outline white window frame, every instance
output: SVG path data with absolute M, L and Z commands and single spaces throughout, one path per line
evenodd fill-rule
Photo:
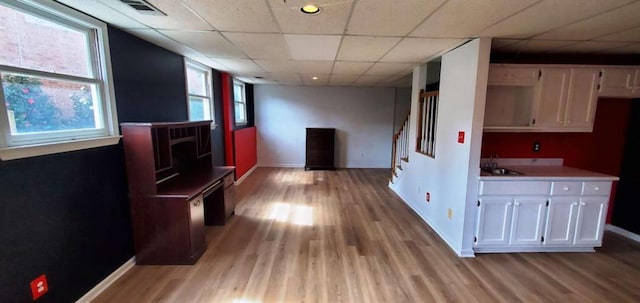
M 245 83 L 241 81 L 234 78 L 233 81 L 233 86 L 234 86 L 232 91 L 233 97 L 234 113 L 234 122 L 236 126 L 243 126 L 248 124 L 247 110 L 246 93 L 246 88 Z M 241 103 L 243 104 L 245 109 L 244 112 L 244 121 L 237 121 L 235 118 L 236 118 L 235 114 L 235 104 L 237 103 Z M 236 100 L 235 91 L 235 87 L 236 85 L 240 85 L 242 87 L 241 92 L 241 100 Z
M 193 96 L 194 97 L 202 98 L 208 100 L 204 106 L 205 107 L 204 111 L 210 115 L 209 119 L 205 118 L 207 120 L 212 120 L 211 127 L 213 130 L 217 125 L 215 119 L 215 112 L 213 95 L 212 91 L 212 72 L 211 68 L 202 64 L 196 62 L 185 57 L 185 81 L 187 97 L 186 99 L 187 107 L 188 118 L 190 121 L 194 121 L 190 115 L 191 112 L 190 107 L 189 97 Z M 187 72 L 189 68 L 205 73 L 205 82 L 206 88 L 205 88 L 207 95 L 203 95 L 193 94 L 189 93 L 189 88 Z
M 0 88 L 0 130 L 0 160 L 7 160 L 23 158 L 84 149 L 117 144 L 120 139 L 112 78 L 107 25 L 102 22 L 67 7 L 51 1 L 33 0 L 22 0 L 16 1 L 0 0 L 1 5 L 57 23 L 86 32 L 88 37 L 91 65 L 91 74 L 87 77 L 83 77 L 39 71 L 25 68 L 0 65 L 0 71 L 49 79 L 79 82 L 97 86 L 97 91 L 94 97 L 100 105 L 96 112 L 96 129 L 60 131 L 16 135 L 12 134 L 2 88 Z

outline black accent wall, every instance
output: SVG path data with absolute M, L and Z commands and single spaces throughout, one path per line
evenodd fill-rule
M 640 215 L 640 203 L 638 203 L 638 188 L 640 188 L 640 158 L 637 156 L 640 155 L 640 100 L 632 100 L 631 110 L 625 143 L 620 178 L 617 188 L 616 196 L 613 209 L 612 224 L 636 234 L 640 234 L 640 220 L 637 219 Z
M 50 290 L 37 302 L 74 302 L 134 255 L 124 159 L 122 144 L 111 146 L 9 161 L 0 161 L 0 302 L 32 302 L 29 283 L 42 274 L 46 274 Z M 170 121 L 183 121 L 187 119 L 186 94 L 183 57 L 114 28 L 109 27 L 109 33 L 112 67 L 119 122 Z M 214 164 L 218 157 L 223 158 L 223 142 L 220 127 L 215 130 L 213 143 Z M 216 120 L 222 122 L 221 97 L 219 91 L 220 73 L 214 72 L 214 82 L 217 76 L 216 101 Z

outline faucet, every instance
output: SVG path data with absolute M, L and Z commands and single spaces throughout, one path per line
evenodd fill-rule
M 498 167 L 498 163 L 496 162 L 494 162 L 494 157 L 497 161 L 498 157 L 498 155 L 497 154 L 493 154 L 489 156 L 491 157 L 490 158 L 488 163 L 487 161 L 485 164 L 485 169 L 494 169 Z

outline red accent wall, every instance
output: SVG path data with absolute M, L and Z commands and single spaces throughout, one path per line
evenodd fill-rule
M 564 158 L 564 165 L 617 176 L 620 176 L 625 138 L 632 99 L 608 99 L 600 98 L 598 102 L 593 133 L 483 133 L 482 157 L 488 157 L 493 154 L 497 154 L 501 158 Z M 614 182 L 607 221 L 610 222 L 616 190 L 617 182 Z M 541 142 L 541 151 L 536 153 L 532 151 L 533 142 Z
M 248 171 L 257 164 L 256 127 L 249 127 L 238 130 L 234 132 L 234 142 L 236 173 L 236 178 L 240 178 Z
M 233 143 L 233 139 L 234 119 L 231 107 L 232 103 L 232 97 L 231 99 L 232 89 L 232 77 L 226 73 L 222 73 L 221 77 L 222 81 L 222 86 L 223 110 L 223 128 L 225 148 L 225 164 L 229 166 L 235 165 L 233 149 L 234 147 Z

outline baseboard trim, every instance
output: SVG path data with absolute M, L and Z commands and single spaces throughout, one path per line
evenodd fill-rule
M 304 168 L 304 164 L 260 164 L 259 167 L 278 168 Z
M 135 257 L 132 257 L 121 266 L 113 272 L 102 281 L 95 286 L 88 292 L 78 300 L 75 302 L 80 303 L 88 303 L 92 301 L 112 284 L 132 268 L 135 266 Z
M 634 233 L 626 230 L 622 228 L 609 224 L 605 224 L 605 230 L 610 231 L 627 238 L 637 242 L 640 242 L 640 235 Z
M 250 169 L 240 178 L 236 181 L 234 183 L 235 185 L 239 185 L 240 184 L 250 175 L 256 170 L 258 166 L 256 165 L 255 165 Z

